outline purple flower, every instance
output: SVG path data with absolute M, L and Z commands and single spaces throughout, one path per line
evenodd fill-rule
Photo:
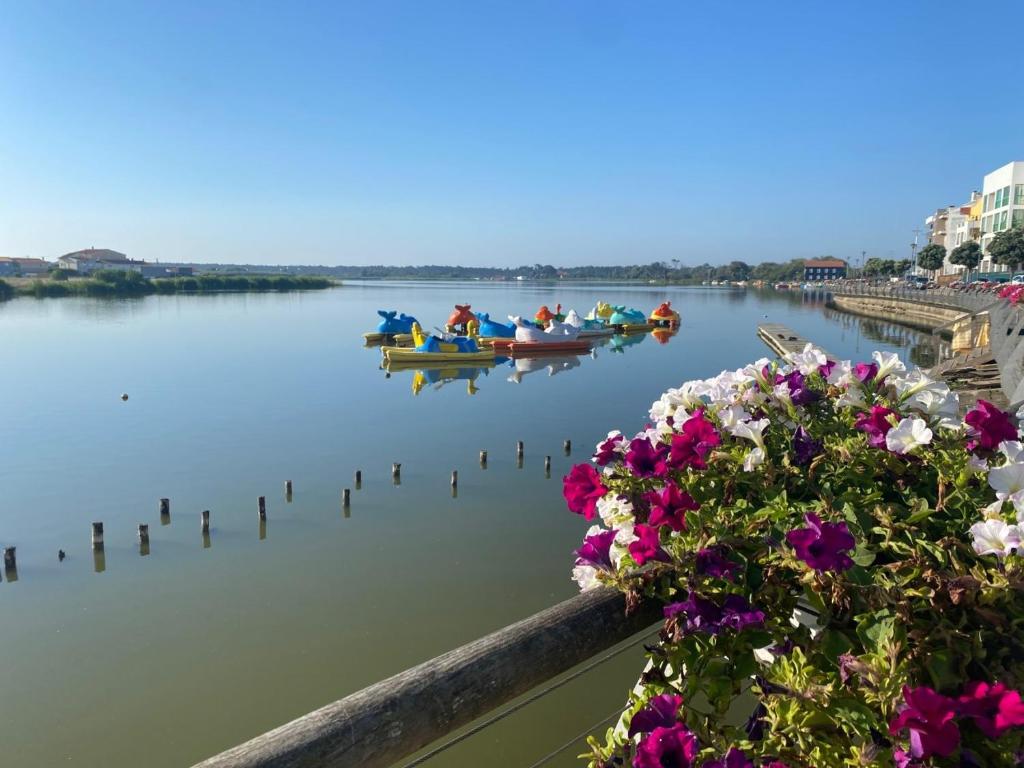
M 795 405 L 799 406 L 808 404 L 817 400 L 820 396 L 806 385 L 805 377 L 798 369 L 781 378 L 788 386 L 791 402 Z
M 856 364 L 853 369 L 853 375 L 863 384 L 870 382 L 875 378 L 878 372 L 879 368 L 878 364 L 874 363 L 866 363 L 862 362 Z
M 815 440 L 803 426 L 798 426 L 792 438 L 795 465 L 802 466 L 809 464 L 813 458 L 821 452 L 823 445 L 821 441 Z
M 980 681 L 975 681 L 966 685 L 965 693 L 958 698 L 958 711 L 961 716 L 973 718 L 976 725 L 988 738 L 995 740 L 1001 737 L 1006 730 L 1024 725 L 1024 703 L 1019 692 L 1008 688 L 1002 683 L 991 684 Z
M 721 606 L 709 599 L 702 597 L 691 591 L 685 601 L 669 604 L 664 609 L 664 615 L 668 618 L 682 614 L 685 619 L 684 635 L 699 632 L 716 636 L 724 629 L 731 629 L 738 632 L 748 627 L 762 625 L 765 617 L 764 613 L 753 608 L 745 597 L 729 594 Z
M 660 491 L 652 491 L 644 495 L 651 506 L 651 510 L 648 522 L 652 526 L 659 527 L 665 525 L 678 532 L 686 529 L 685 515 L 687 511 L 699 510 L 700 506 L 686 491 L 681 491 L 675 483 L 670 482 Z
M 955 750 L 960 740 L 960 733 L 954 720 L 956 712 L 955 701 L 936 692 L 930 688 L 923 686 L 912 689 L 904 685 L 903 693 L 906 704 L 889 725 L 889 732 L 894 735 L 905 729 L 909 729 L 910 735 L 911 757 L 918 759 L 934 756 L 947 757 Z
M 593 457 L 595 463 L 602 467 L 619 458 L 620 454 L 617 448 L 619 443 L 625 440 L 624 435 L 618 434 L 610 437 L 601 443 Z
M 589 565 L 600 570 L 614 570 L 610 555 L 610 549 L 615 539 L 617 531 L 613 529 L 586 536 L 581 547 L 575 551 L 577 558 L 574 565 Z
M 656 447 L 647 437 L 633 439 L 625 456 L 626 466 L 637 476 L 642 478 L 663 476 L 668 470 L 667 459 L 669 451 L 669 447 L 659 443 Z
M 730 748 L 727 753 L 724 759 L 707 762 L 703 764 L 702 768 L 754 768 L 754 763 L 748 759 L 743 751 L 735 748 Z
M 639 743 L 636 755 L 633 760 L 633 768 L 692 768 L 698 751 L 698 743 L 696 737 L 681 722 L 669 727 L 657 727 Z
M 836 362 L 831 360 L 826 360 L 825 364 L 818 367 L 818 371 L 821 376 L 826 379 L 830 376 L 832 371 L 836 367 Z
M 646 706 L 635 714 L 630 722 L 628 736 L 631 738 L 638 733 L 648 733 L 660 727 L 669 728 L 677 723 L 678 715 L 683 703 L 683 697 L 677 694 L 661 694 L 651 698 Z
M 805 515 L 807 527 L 790 531 L 785 538 L 796 551 L 796 556 L 817 571 L 844 571 L 852 567 L 853 561 L 845 552 L 854 548 L 855 542 L 845 522 L 837 523 L 823 523 L 819 517 L 811 512 Z
M 733 574 L 741 569 L 740 565 L 728 559 L 722 554 L 723 548 L 718 546 L 699 550 L 696 555 L 695 562 L 696 572 L 701 575 L 707 575 L 715 578 L 732 580 Z
M 966 414 L 965 421 L 969 426 L 969 431 L 972 439 L 968 444 L 968 450 L 974 450 L 979 447 L 986 450 L 993 450 L 997 448 L 1000 442 L 1007 440 L 1018 440 L 1017 430 L 1008 414 L 987 401 L 979 399 L 975 407 Z
M 873 406 L 870 413 L 861 413 L 858 417 L 854 427 L 858 430 L 867 433 L 869 446 L 877 448 L 886 449 L 886 435 L 893 425 L 888 417 L 897 415 L 894 411 L 882 406 Z
M 573 467 L 568 475 L 563 478 L 563 494 L 566 500 L 568 507 L 572 512 L 583 515 L 585 519 L 590 520 L 595 516 L 597 501 L 607 492 L 607 488 L 602 484 L 600 474 L 589 464 L 578 464 Z
M 628 549 L 631 556 L 638 565 L 642 565 L 648 561 L 662 561 L 667 562 L 669 559 L 667 554 L 660 546 L 659 528 L 647 525 L 639 524 L 634 527 L 634 533 L 639 538 L 629 544 Z
M 669 464 L 673 468 L 682 468 L 690 466 L 696 469 L 706 469 L 705 460 L 712 448 L 720 444 L 721 439 L 719 434 L 712 423 L 704 416 L 703 411 L 699 411 L 683 423 L 681 432 L 673 436 L 672 440 Z

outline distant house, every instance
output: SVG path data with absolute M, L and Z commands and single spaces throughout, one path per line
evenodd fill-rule
M 16 258 L 0 257 L 0 275 L 32 275 L 41 274 L 47 272 L 53 265 L 49 262 L 43 259 L 33 258 Z
M 58 268 L 83 274 L 88 274 L 99 269 L 117 269 L 128 271 L 139 269 L 139 263 L 130 261 L 125 254 L 108 249 L 99 249 L 91 248 L 66 254 L 58 258 Z
M 826 259 L 813 259 L 804 261 L 804 281 L 818 281 L 840 279 L 846 277 L 847 269 L 847 263 L 838 259 L 824 258 Z
M 140 270 L 143 277 L 150 278 L 176 277 L 193 275 L 193 268 L 188 266 L 146 263 L 140 263 Z

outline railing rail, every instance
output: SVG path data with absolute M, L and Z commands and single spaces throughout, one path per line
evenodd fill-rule
M 530 617 L 346 697 L 200 763 L 196 768 L 385 768 L 524 693 L 658 622 L 661 615 L 656 605 L 643 604 L 627 617 L 622 593 L 605 588 L 588 591 Z

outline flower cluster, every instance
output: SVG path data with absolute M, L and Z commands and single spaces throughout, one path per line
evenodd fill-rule
M 833 361 L 811 345 L 782 362 L 764 360 L 668 390 L 651 406 L 647 427 L 631 437 L 615 430 L 600 442 L 591 462 L 575 466 L 563 482 L 568 508 L 594 523 L 577 552 L 573 576 L 582 589 L 614 587 L 638 599 L 662 602 L 665 623 L 625 713 L 604 739 L 590 738 L 592 768 L 628 764 L 638 768 L 838 768 L 842 766 L 1013 765 L 1024 750 L 1024 629 L 1024 464 L 1020 418 L 982 400 L 962 418 L 957 396 L 946 384 L 917 369 L 908 371 L 897 356 L 876 352 L 868 362 Z M 753 713 L 741 726 L 743 708 Z

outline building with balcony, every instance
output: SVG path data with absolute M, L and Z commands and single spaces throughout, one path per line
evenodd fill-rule
M 830 258 L 813 259 L 804 261 L 804 281 L 813 282 L 846 278 L 847 264 L 842 260 Z
M 988 255 L 988 246 L 997 233 L 1013 227 L 1024 226 L 1024 161 L 1013 161 L 985 175 L 982 187 L 980 241 L 984 254 L 980 267 L 981 273 L 1009 271 L 1004 265 L 995 264 Z

